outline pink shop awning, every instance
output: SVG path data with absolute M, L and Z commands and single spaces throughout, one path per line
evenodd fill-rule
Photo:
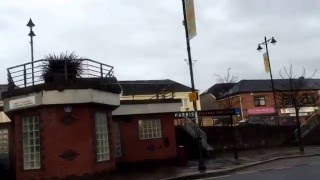
M 257 108 L 248 109 L 248 114 L 250 115 L 254 115 L 269 114 L 274 114 L 275 112 L 275 111 L 274 107 L 255 107 Z

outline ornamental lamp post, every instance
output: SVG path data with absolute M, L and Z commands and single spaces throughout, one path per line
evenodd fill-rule
M 193 69 L 192 65 L 193 61 L 191 55 L 190 39 L 197 35 L 196 34 L 194 11 L 194 9 L 193 0 L 182 0 L 183 10 L 183 18 L 184 16 L 183 24 L 185 29 L 188 58 L 188 62 L 190 74 L 191 83 L 192 91 L 192 95 L 197 97 L 193 101 L 192 99 L 195 118 L 195 119 L 197 126 L 196 131 L 196 135 L 198 143 L 199 156 L 198 169 L 201 172 L 207 170 L 206 165 L 202 154 L 201 141 L 202 138 L 200 134 L 200 127 L 201 123 L 199 120 L 198 115 L 197 104 L 196 102 L 198 95 L 195 88 L 194 82 Z M 192 27 L 190 30 L 189 26 Z
M 269 55 L 268 47 L 268 43 L 270 43 L 274 45 L 277 43 L 277 42 L 274 37 L 273 37 L 269 39 L 268 40 L 265 36 L 264 38 L 264 42 L 258 44 L 258 46 L 257 50 L 260 52 L 263 48 L 262 49 L 261 45 L 264 45 L 266 49 L 266 55 L 268 62 L 268 66 L 270 74 L 272 88 L 274 101 L 275 108 L 276 114 L 277 117 L 278 115 L 278 109 L 277 104 L 275 91 L 273 78 L 272 73 L 270 60 Z
M 34 62 L 33 51 L 33 36 L 36 36 L 32 29 L 35 25 L 32 21 L 31 17 L 30 19 L 26 26 L 28 26 L 30 28 L 30 32 L 29 32 L 28 36 L 30 36 L 31 53 L 31 64 L 32 68 L 31 66 L 32 70 L 32 83 L 34 86 L 34 65 L 33 60 Z

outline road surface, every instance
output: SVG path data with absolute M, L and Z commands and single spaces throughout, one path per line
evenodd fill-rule
M 308 157 L 306 158 L 299 158 L 284 160 L 277 161 L 253 167 L 251 167 L 233 174 L 227 175 L 225 176 L 206 178 L 202 180 L 320 180 L 320 157 Z

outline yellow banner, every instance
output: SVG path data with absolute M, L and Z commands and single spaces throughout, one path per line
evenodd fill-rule
M 194 5 L 194 1 L 192 0 L 184 0 L 186 9 L 186 19 L 187 23 L 188 33 L 189 40 L 191 39 L 197 35 L 196 26 L 195 16 Z
M 269 54 L 265 53 L 263 55 L 265 70 L 265 72 L 268 73 L 270 72 L 270 68 L 268 55 Z

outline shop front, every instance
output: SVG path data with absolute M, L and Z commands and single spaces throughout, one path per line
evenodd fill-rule
M 275 117 L 276 113 L 276 111 L 274 107 L 257 107 L 249 109 L 248 110 L 247 112 L 249 120 L 250 119 L 252 118 L 257 119 L 261 119 L 265 121 L 266 122 L 271 125 L 275 125 L 278 124 Z

